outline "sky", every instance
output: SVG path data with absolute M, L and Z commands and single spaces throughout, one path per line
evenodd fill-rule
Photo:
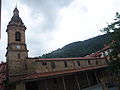
M 20 16 L 24 23 L 27 28 L 26 33 L 26 41 L 27 47 L 29 51 L 29 57 L 33 57 L 40 56 L 43 54 L 48 53 L 59 48 L 61 48 L 67 44 L 78 41 L 82 41 L 96 36 L 104 34 L 100 30 L 108 25 L 106 24 L 109 23 L 113 21 L 116 12 L 120 12 L 120 0 L 2 0 L 2 29 L 1 34 L 2 32 L 0 43 L 0 61 L 4 61 L 7 59 L 5 58 L 7 43 L 7 35 L 6 30 L 8 23 L 13 15 L 13 11 L 17 3 L 17 7 L 19 11 Z

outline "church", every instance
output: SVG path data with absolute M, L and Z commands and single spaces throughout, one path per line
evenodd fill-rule
M 13 15 L 10 21 L 7 26 L 6 33 L 7 31 L 8 40 L 6 56 L 6 79 L 8 87 L 8 90 L 80 90 L 94 87 L 95 86 L 100 84 L 101 83 L 101 79 L 105 73 L 104 71 L 107 66 L 106 64 L 106 60 L 104 57 L 106 49 L 102 50 L 102 52 L 97 53 L 102 55 L 101 56 L 93 55 L 84 57 L 66 58 L 30 58 L 28 55 L 28 51 L 26 43 L 26 38 L 25 33 L 27 29 L 25 25 L 19 15 L 19 11 L 16 6 L 13 12 Z

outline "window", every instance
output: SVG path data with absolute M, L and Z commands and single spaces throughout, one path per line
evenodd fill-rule
M 18 59 L 20 59 L 20 53 L 18 53 Z
M 42 62 L 43 67 L 44 66 L 48 64 L 46 62 Z
M 64 64 L 66 68 L 67 66 L 67 62 L 65 60 Z
M 89 61 L 88 59 L 88 64 L 91 65 L 90 59 Z
M 15 35 L 15 40 L 17 41 L 21 41 L 21 36 L 20 32 L 16 32 Z
M 53 69 L 55 69 L 55 62 L 52 62 L 51 64 Z
M 77 62 L 78 66 L 80 66 L 80 62 L 78 60 Z
M 25 64 L 25 68 L 27 72 L 27 64 Z
M 98 61 L 96 59 L 96 65 L 98 65 Z

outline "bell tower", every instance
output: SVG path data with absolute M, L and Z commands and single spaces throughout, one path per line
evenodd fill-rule
M 7 73 L 9 82 L 13 81 L 11 80 L 20 79 L 18 78 L 24 76 L 26 72 L 25 67 L 25 59 L 29 58 L 28 57 L 28 52 L 25 40 L 25 34 L 26 28 L 22 20 L 19 16 L 19 10 L 17 8 L 17 6 L 16 6 L 13 12 L 13 15 L 10 21 L 7 26 L 7 30 L 6 31 L 8 35 L 8 40 L 7 51 L 6 55 L 7 63 L 7 67 L 8 71 Z

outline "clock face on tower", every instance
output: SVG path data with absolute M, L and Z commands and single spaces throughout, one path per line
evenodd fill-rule
M 20 45 L 16 45 L 16 48 L 19 49 L 20 49 Z

